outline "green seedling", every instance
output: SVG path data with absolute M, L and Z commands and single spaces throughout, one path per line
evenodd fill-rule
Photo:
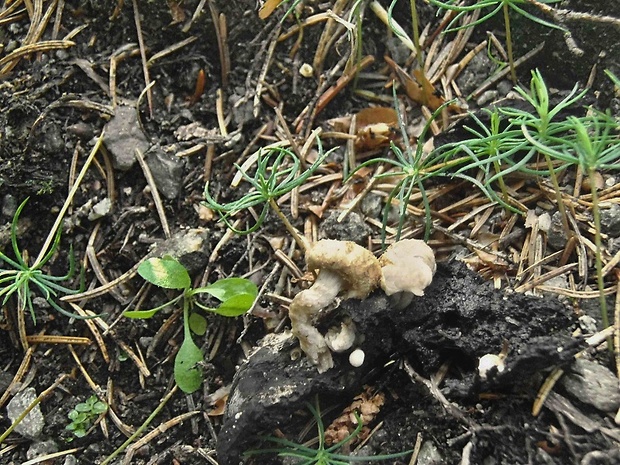
M 182 291 L 178 296 L 153 309 L 128 311 L 123 313 L 127 318 L 144 319 L 153 317 L 159 310 L 182 301 L 183 309 L 184 340 L 175 358 L 174 367 L 174 378 L 179 387 L 186 393 L 191 393 L 197 390 L 202 382 L 202 374 L 200 370 L 200 365 L 203 361 L 203 353 L 193 340 L 192 332 L 202 336 L 206 330 L 206 320 L 201 312 L 212 313 L 227 317 L 234 317 L 239 316 L 251 309 L 258 293 L 256 285 L 247 279 L 239 278 L 226 278 L 204 287 L 195 288 L 191 287 L 191 279 L 187 270 L 179 261 L 172 257 L 166 256 L 161 258 L 151 258 L 142 263 L 138 269 L 138 273 L 148 282 L 162 288 Z M 197 299 L 201 294 L 207 294 L 222 302 L 216 307 L 211 307 L 204 304 Z
M 310 404 L 307 405 L 317 423 L 318 445 L 314 448 L 282 438 L 270 436 L 263 438 L 267 441 L 272 443 L 277 447 L 247 451 L 244 455 L 251 456 L 266 454 L 276 454 L 281 457 L 288 457 L 298 460 L 294 463 L 306 465 L 348 465 L 352 462 L 365 462 L 390 460 L 403 457 L 411 453 L 411 451 L 373 456 L 353 456 L 337 452 L 342 448 L 348 445 L 357 437 L 363 428 L 363 424 L 359 415 L 355 413 L 357 427 L 344 439 L 331 446 L 327 447 L 325 443 L 325 428 L 317 402 L 316 407 Z
M 86 436 L 89 430 L 99 416 L 103 415 L 108 410 L 108 405 L 100 400 L 96 395 L 93 395 L 84 402 L 78 404 L 69 412 L 68 417 L 71 423 L 65 427 L 77 438 L 81 438 Z
M 448 26 L 446 32 L 456 31 L 462 29 L 473 27 L 485 22 L 493 17 L 502 10 L 506 36 L 506 46 L 512 81 L 516 84 L 517 80 L 515 67 L 514 65 L 512 32 L 510 20 L 510 10 L 511 10 L 532 21 L 543 26 L 564 31 L 562 27 L 539 18 L 526 11 L 522 6 L 528 3 L 527 0 L 480 0 L 476 1 L 471 5 L 462 5 L 460 1 L 452 0 L 447 1 L 433 0 L 428 0 L 431 4 L 445 10 L 449 10 L 457 13 Z M 461 26 L 455 26 L 465 14 L 483 10 L 489 8 L 492 10 L 476 20 Z M 540 0 L 540 3 L 547 4 L 557 3 L 561 0 Z
M 614 73 L 607 69 L 605 70 L 604 71 L 606 75 L 607 75 L 614 85 L 616 93 L 620 92 L 620 78 L 617 77 Z
M 489 116 L 489 124 L 484 123 L 473 113 L 469 115 L 476 125 L 463 127 L 472 137 L 439 147 L 436 151 L 444 154 L 446 161 L 464 154 L 470 158 L 469 162 L 463 164 L 456 173 L 461 173 L 476 168 L 484 173 L 483 184 L 487 195 L 492 199 L 498 201 L 507 209 L 524 214 L 519 208 L 515 208 L 507 193 L 504 177 L 513 172 L 521 172 L 531 176 L 549 176 L 558 194 L 558 202 L 565 229 L 568 233 L 568 223 L 561 198 L 557 173 L 571 164 L 571 160 L 565 160 L 558 166 L 562 160 L 543 153 L 547 163 L 547 169 L 531 168 L 529 164 L 541 152 L 524 136 L 523 127 L 533 132 L 533 137 L 542 144 L 554 148 L 569 147 L 574 136 L 571 131 L 572 123 L 558 118 L 559 113 L 580 101 L 586 91 L 579 92 L 576 85 L 562 101 L 553 107 L 550 106 L 548 90 L 539 70 L 532 71 L 530 92 L 520 87 L 515 89 L 532 107 L 531 111 L 509 107 L 503 107 L 485 110 Z M 496 194 L 491 184 L 497 181 L 502 192 L 501 197 Z
M 239 166 L 235 165 L 243 177 L 251 186 L 249 192 L 239 199 L 230 203 L 222 204 L 215 201 L 209 191 L 209 182 L 205 187 L 204 193 L 206 205 L 213 210 L 218 212 L 227 226 L 237 234 L 249 234 L 259 229 L 264 222 L 270 209 L 274 211 L 301 249 L 305 251 L 306 244 L 303 238 L 284 214 L 278 205 L 277 199 L 297 188 L 304 184 L 314 173 L 332 151 L 324 152 L 320 141 L 317 137 L 319 154 L 315 162 L 304 170 L 300 161 L 294 153 L 284 148 L 274 147 L 265 150 L 260 148 L 257 158 L 257 164 L 255 174 L 251 175 Z M 261 212 L 256 219 L 254 225 L 246 229 L 236 229 L 230 221 L 231 217 L 244 210 L 248 210 L 258 206 L 262 206 Z
M 533 70 L 529 93 L 520 86 L 514 89 L 528 102 L 532 105 L 534 112 L 530 112 L 511 108 L 504 108 L 500 110 L 511 119 L 512 124 L 519 126 L 523 130 L 532 131 L 534 138 L 544 145 L 561 150 L 570 145 L 572 123 L 562 120 L 557 120 L 558 114 L 581 100 L 586 93 L 587 89 L 579 92 L 576 84 L 568 95 L 552 108 L 550 106 L 549 93 L 543 78 L 538 70 Z M 549 176 L 553 184 L 564 229 L 568 237 L 570 232 L 567 214 L 561 195 L 557 172 L 564 167 L 555 167 L 549 152 L 541 152 L 545 158 L 548 170 L 544 174 Z M 527 154 L 531 156 L 538 153 L 537 147 L 529 145 Z
M 420 69 L 422 69 L 424 65 L 423 61 L 422 50 L 420 42 L 419 21 L 415 0 L 410 0 L 410 13 L 412 24 L 412 34 L 413 40 L 410 39 L 402 28 L 394 21 L 393 10 L 395 7 L 398 0 L 392 0 L 387 12 L 388 21 L 386 22 L 394 34 L 406 42 L 411 42 L 416 55 L 417 64 Z
M 28 310 L 33 321 L 36 325 L 36 316 L 33 305 L 33 288 L 38 290 L 49 305 L 63 315 L 74 318 L 84 319 L 84 317 L 70 312 L 62 308 L 56 301 L 60 295 L 67 295 L 76 294 L 83 291 L 83 281 L 81 280 L 80 289 L 74 290 L 59 284 L 73 278 L 76 268 L 72 247 L 69 251 L 69 271 L 63 276 L 54 276 L 44 273 L 43 268 L 52 258 L 58 249 L 60 242 L 61 232 L 60 228 L 56 233 L 51 246 L 45 255 L 33 265 L 29 265 L 27 254 L 19 248 L 17 241 L 17 234 L 19 217 L 27 202 L 28 197 L 20 205 L 16 211 L 11 226 L 11 242 L 14 258 L 10 258 L 4 253 L 0 251 L 0 258 L 9 268 L 0 268 L 0 297 L 3 296 L 2 305 L 5 305 L 14 293 L 17 297 L 17 307 L 20 314 Z
M 592 178 L 598 170 L 620 170 L 620 137 L 617 130 L 618 122 L 607 113 L 595 112 L 583 117 L 570 116 L 566 118 L 560 118 L 561 112 L 579 103 L 588 90 L 579 91 L 576 85 L 556 106 L 551 106 L 548 90 L 540 72 L 536 69 L 533 73 L 529 91 L 517 86 L 516 91 L 532 106 L 531 110 L 503 107 L 489 111 L 491 117 L 489 127 L 474 115 L 470 115 L 477 126 L 464 128 L 472 134 L 471 138 L 437 148 L 436 152 L 443 153 L 446 160 L 454 160 L 464 153 L 470 158 L 470 162 L 462 164 L 457 172 L 478 168 L 484 172 L 484 185 L 491 198 L 498 198 L 491 185 L 495 180 L 502 186 L 503 177 L 512 172 L 517 171 L 529 175 L 541 177 L 548 176 L 553 183 L 557 202 L 567 237 L 570 233 L 568 218 L 558 179 L 558 173 L 571 167 L 579 166 L 586 175 Z M 597 282 L 600 292 L 600 302 L 603 326 L 608 327 L 608 320 L 602 274 L 600 216 L 596 186 L 592 181 L 592 206 L 595 231 Z M 544 158 L 548 169 L 532 168 L 527 164 L 541 154 Z
M 415 150 L 410 144 L 405 125 L 400 112 L 395 91 L 394 92 L 394 100 L 403 142 L 404 150 L 392 142 L 390 147 L 396 158 L 379 157 L 373 158 L 361 164 L 353 170 L 348 179 L 361 169 L 375 164 L 384 163 L 392 166 L 393 170 L 376 175 L 376 179 L 398 177 L 402 177 L 388 195 L 382 219 L 382 241 L 385 243 L 389 214 L 393 202 L 397 200 L 399 221 L 396 230 L 396 241 L 399 240 L 406 217 L 408 203 L 415 189 L 419 190 L 425 210 L 425 222 L 426 226 L 425 239 L 428 240 L 432 224 L 430 204 L 424 186 L 424 182 L 434 177 L 442 176 L 457 177 L 472 182 L 485 191 L 487 189 L 475 179 L 464 173 L 451 173 L 450 169 L 462 164 L 467 158 L 445 160 L 439 153 L 434 151 L 430 154 L 425 154 L 423 150 L 425 141 L 432 122 L 440 115 L 443 109 L 455 102 L 451 101 L 446 102 L 435 111 L 425 125 L 418 139 Z
M 471 170 L 477 170 L 484 174 L 481 183 L 484 187 L 483 191 L 492 200 L 496 201 L 509 210 L 516 212 L 520 212 L 510 197 L 504 179 L 510 172 L 518 170 L 526 164 L 529 158 L 524 156 L 515 164 L 512 158 L 515 153 L 522 152 L 527 146 L 519 127 L 506 121 L 496 107 L 492 110 L 484 109 L 489 118 L 489 125 L 484 124 L 475 114 L 471 113 L 470 118 L 477 124 L 473 126 L 464 125 L 464 129 L 471 134 L 471 138 L 444 145 L 437 149 L 437 153 L 443 153 L 446 161 L 454 159 L 463 153 L 469 159 L 463 163 L 455 173 L 463 174 Z M 501 190 L 501 197 L 495 192 L 492 185 L 496 180 Z
M 579 166 L 590 178 L 592 198 L 592 211 L 595 229 L 595 263 L 601 311 L 602 323 L 605 328 L 609 326 L 602 271 L 602 261 L 601 254 L 602 246 L 598 192 L 594 178 L 597 171 L 602 170 L 620 170 L 620 136 L 618 132 L 618 122 L 608 113 L 595 112 L 591 115 L 581 118 L 571 116 L 566 120 L 567 129 L 576 136 L 572 139 L 559 139 L 550 136 L 543 142 L 530 132 L 526 125 L 521 126 L 525 136 L 533 146 L 547 157 L 553 158 L 572 165 Z

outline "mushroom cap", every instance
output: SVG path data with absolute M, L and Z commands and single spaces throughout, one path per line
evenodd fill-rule
M 340 294 L 344 299 L 351 298 L 364 299 L 378 286 L 381 279 L 381 267 L 376 257 L 367 249 L 353 242 L 327 239 L 319 241 L 310 248 L 306 255 L 306 262 L 309 270 L 319 270 L 327 270 L 338 275 L 342 281 L 343 285 Z
M 407 239 L 392 244 L 378 260 L 382 267 L 381 287 L 388 296 L 401 292 L 409 292 L 418 296 L 424 296 L 424 290 L 431 282 L 436 269 L 435 259 L 433 250 L 423 241 L 414 239 Z

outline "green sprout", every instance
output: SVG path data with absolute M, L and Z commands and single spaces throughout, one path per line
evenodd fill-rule
M 503 15 L 506 37 L 506 45 L 512 81 L 516 84 L 517 80 L 512 47 L 513 47 L 512 34 L 510 19 L 510 10 L 514 11 L 520 15 L 534 22 L 543 26 L 564 31 L 565 29 L 557 25 L 541 19 L 524 10 L 521 6 L 529 2 L 526 0 L 479 0 L 470 5 L 463 5 L 455 0 L 442 1 L 438 0 L 428 0 L 431 4 L 440 8 L 452 11 L 457 13 L 448 26 L 446 33 L 468 28 L 473 27 L 485 22 L 495 16 L 501 10 Z M 461 26 L 454 27 L 463 16 L 468 13 L 482 10 L 486 8 L 492 8 L 492 10 L 476 20 Z M 557 3 L 561 0 L 540 0 L 540 3 L 547 4 Z
M 33 288 L 38 289 L 50 306 L 60 313 L 66 316 L 83 320 L 85 317 L 70 312 L 62 308 L 56 301 L 60 294 L 69 295 L 76 294 L 83 291 L 83 281 L 80 285 L 80 289 L 74 290 L 58 284 L 72 279 L 76 270 L 73 248 L 69 252 L 69 271 L 63 276 L 53 276 L 45 273 L 42 268 L 51 260 L 60 245 L 61 229 L 58 230 L 48 251 L 35 265 L 30 266 L 27 259 L 27 254 L 20 250 L 17 241 L 17 233 L 19 217 L 28 200 L 27 197 L 20 205 L 16 211 L 12 221 L 10 237 L 14 258 L 10 258 L 4 253 L 0 251 L 0 260 L 13 269 L 0 268 L 0 297 L 4 296 L 1 305 L 5 305 L 12 295 L 17 294 L 17 308 L 20 313 L 28 309 L 33 322 L 36 324 L 36 317 L 33 305 Z
M 523 151 L 527 142 L 523 137 L 520 128 L 511 123 L 506 124 L 498 109 L 494 108 L 493 110 L 483 110 L 489 117 L 489 126 L 484 123 L 473 112 L 469 115 L 477 126 L 466 126 L 462 127 L 474 137 L 441 146 L 437 151 L 444 154 L 445 159 L 448 160 L 462 152 L 470 159 L 455 172 L 461 174 L 473 169 L 477 169 L 484 174 L 481 182 L 484 187 L 483 191 L 490 199 L 498 202 L 505 208 L 514 212 L 520 212 L 508 194 L 508 189 L 504 180 L 506 175 L 523 167 L 531 157 L 522 157 L 517 163 L 513 163 L 511 158 L 515 153 Z M 498 182 L 502 195 L 497 195 L 492 187 L 494 181 Z M 506 169 L 506 163 L 513 165 Z
M 412 34 L 413 40 L 410 39 L 405 32 L 394 20 L 393 11 L 398 0 L 392 0 L 387 12 L 388 21 L 388 25 L 394 34 L 407 42 L 412 41 L 414 52 L 415 50 L 418 68 L 422 69 L 424 64 L 423 62 L 422 49 L 420 41 L 419 22 L 419 18 L 416 5 L 415 0 L 410 0 L 410 13 L 412 24 Z
M 565 139 L 559 140 L 555 137 L 550 137 L 545 141 L 540 140 L 530 133 L 528 128 L 524 123 L 522 127 L 524 135 L 533 146 L 547 157 L 560 160 L 565 163 L 581 167 L 591 180 L 592 208 L 595 230 L 595 263 L 602 321 L 604 328 L 609 326 L 602 271 L 602 263 L 601 252 L 602 248 L 599 199 L 596 184 L 594 180 L 595 175 L 598 170 L 620 170 L 620 137 L 617 131 L 618 123 L 609 113 L 595 112 L 591 115 L 581 118 L 570 116 L 566 121 L 567 129 L 572 131 L 575 137 L 567 143 Z
M 97 418 L 107 412 L 108 406 L 106 403 L 98 399 L 97 395 L 93 395 L 84 402 L 78 404 L 68 413 L 68 417 L 71 423 L 65 427 L 69 431 L 77 438 L 85 437 Z
M 577 83 L 565 98 L 552 108 L 550 106 L 550 101 L 547 87 L 539 70 L 533 70 L 529 93 L 521 87 L 514 88 L 534 109 L 534 113 L 512 108 L 502 108 L 502 112 L 511 118 L 511 122 L 525 130 L 532 130 L 535 138 L 544 145 L 561 150 L 570 144 L 572 123 L 565 120 L 555 120 L 559 113 L 581 100 L 586 93 L 587 89 L 579 92 Z M 564 229 L 568 237 L 570 231 L 565 207 L 561 195 L 557 172 L 573 162 L 569 161 L 560 167 L 554 167 L 551 157 L 547 151 L 542 151 L 549 171 L 543 172 L 539 171 L 532 174 L 544 174 L 549 176 L 553 184 L 560 214 Z M 528 155 L 533 155 L 538 152 L 537 147 L 528 144 Z
M 620 91 L 620 78 L 617 77 L 614 73 L 607 69 L 604 72 L 612 82 L 614 84 L 615 90 L 616 92 Z
M 571 133 L 572 124 L 564 120 L 558 120 L 559 113 L 578 102 L 582 98 L 586 91 L 579 92 L 576 85 L 563 100 L 553 107 L 550 106 L 548 90 L 539 71 L 535 69 L 532 73 L 530 92 L 520 87 L 516 87 L 516 91 L 533 107 L 533 111 L 507 107 L 502 107 L 484 110 L 489 116 L 489 124 L 485 123 L 472 112 L 469 116 L 477 125 L 463 127 L 472 137 L 438 147 L 435 152 L 443 153 L 446 161 L 464 154 L 471 159 L 462 165 L 456 173 L 463 173 L 472 169 L 479 169 L 484 175 L 482 182 L 485 194 L 491 199 L 497 201 L 506 209 L 523 214 L 522 207 L 509 198 L 504 178 L 511 173 L 519 172 L 532 176 L 550 176 L 558 196 L 557 200 L 565 229 L 569 233 L 568 225 L 559 187 L 557 172 L 571 164 L 571 160 L 565 161 L 560 167 L 553 164 L 562 160 L 544 154 L 548 169 L 532 168 L 528 165 L 540 152 L 523 133 L 523 127 L 529 128 L 540 143 L 556 148 L 568 147 L 574 137 Z M 492 186 L 496 180 L 503 195 L 496 194 Z
M 191 279 L 187 270 L 176 258 L 165 256 L 161 258 L 151 258 L 142 263 L 138 269 L 138 273 L 147 281 L 159 287 L 166 289 L 181 290 L 181 294 L 159 306 L 149 310 L 137 310 L 123 312 L 126 317 L 137 319 L 145 319 L 153 317 L 158 311 L 168 306 L 173 305 L 182 300 L 183 310 L 184 340 L 175 358 L 174 367 L 174 379 L 183 392 L 190 393 L 195 392 L 200 386 L 202 382 L 202 374 L 200 370 L 200 365 L 204 360 L 202 352 L 192 339 L 192 332 L 202 336 L 206 331 L 206 319 L 196 308 L 205 312 L 212 313 L 227 317 L 235 317 L 241 315 L 251 309 L 258 293 L 256 285 L 247 279 L 239 278 L 226 278 L 204 287 L 195 288 L 191 287 Z M 202 294 L 207 294 L 222 302 L 219 306 L 214 308 L 205 305 L 197 299 Z
M 570 116 L 566 118 L 559 118 L 561 113 L 579 102 L 588 90 L 579 91 L 577 84 L 556 106 L 551 106 L 548 89 L 539 71 L 533 70 L 529 91 L 517 86 L 516 91 L 532 106 L 532 110 L 504 107 L 486 111 L 490 114 L 490 126 L 485 125 L 475 114 L 470 114 L 477 127 L 464 127 L 473 137 L 439 147 L 435 151 L 443 154 L 446 160 L 464 160 L 456 157 L 465 153 L 472 161 L 459 166 L 457 173 L 476 168 L 483 170 L 485 193 L 507 207 L 509 203 L 502 178 L 515 170 L 531 176 L 549 176 L 554 187 L 558 207 L 567 236 L 571 233 L 568 218 L 558 179 L 558 173 L 572 166 L 579 166 L 591 180 L 598 170 L 620 170 L 620 138 L 617 131 L 618 123 L 609 113 L 595 112 L 583 117 Z M 592 207 L 595 230 L 597 284 L 600 291 L 600 302 L 603 326 L 609 326 L 603 284 L 601 251 L 600 214 L 596 185 L 592 181 Z M 547 169 L 529 167 L 528 163 L 538 155 L 542 155 L 546 160 Z M 493 192 L 492 184 L 497 180 L 505 196 L 501 199 Z
M 396 230 L 396 236 L 395 241 L 399 239 L 405 222 L 408 203 L 415 189 L 419 190 L 425 210 L 425 241 L 429 237 L 432 225 L 431 210 L 424 186 L 424 182 L 434 177 L 441 176 L 456 177 L 470 181 L 486 192 L 486 188 L 475 179 L 464 173 L 449 173 L 450 168 L 457 166 L 466 161 L 469 157 L 447 160 L 438 152 L 434 151 L 428 155 L 424 153 L 424 142 L 433 121 L 442 113 L 443 109 L 455 102 L 451 101 L 446 102 L 437 109 L 426 123 L 418 139 L 415 151 L 410 144 L 405 125 L 400 112 L 395 91 L 394 92 L 394 100 L 404 147 L 404 151 L 395 144 L 391 143 L 391 149 L 396 158 L 378 157 L 370 159 L 356 167 L 349 176 L 348 180 L 362 168 L 381 163 L 392 165 L 394 169 L 374 176 L 378 179 L 396 177 L 402 177 L 388 195 L 382 219 L 382 240 L 385 244 L 387 226 L 392 203 L 396 200 L 398 204 L 398 212 L 399 220 Z
M 411 453 L 411 451 L 373 456 L 354 456 L 338 453 L 339 449 L 347 445 L 356 438 L 357 438 L 363 427 L 362 420 L 357 412 L 354 413 L 357 424 L 356 428 L 344 439 L 326 448 L 325 439 L 325 427 L 321 417 L 318 401 L 316 407 L 308 403 L 308 408 L 311 412 L 317 424 L 318 440 L 317 449 L 282 438 L 270 436 L 263 438 L 278 447 L 248 451 L 243 455 L 250 456 L 268 454 L 276 454 L 281 457 L 290 457 L 297 460 L 296 464 L 311 465 L 347 465 L 353 462 L 363 462 L 388 460 L 402 457 Z
M 297 188 L 304 184 L 314 173 L 333 150 L 324 152 L 320 141 L 317 137 L 319 155 L 313 164 L 302 170 L 302 163 L 294 153 L 284 148 L 278 147 L 272 147 L 266 150 L 260 149 L 257 158 L 256 170 L 253 176 L 249 174 L 239 166 L 235 165 L 245 180 L 251 185 L 251 189 L 239 199 L 230 203 L 222 204 L 215 201 L 209 192 L 209 183 L 205 185 L 204 195 L 207 206 L 220 214 L 222 219 L 231 230 L 238 234 L 248 234 L 256 231 L 264 222 L 270 209 L 274 211 L 301 249 L 305 251 L 307 246 L 304 239 L 284 214 L 278 205 L 277 199 Z M 243 230 L 238 229 L 230 222 L 230 218 L 239 212 L 263 205 L 262 209 L 253 226 Z

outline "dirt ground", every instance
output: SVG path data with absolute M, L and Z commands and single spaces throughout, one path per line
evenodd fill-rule
M 92 149 L 99 148 L 63 217 L 59 247 L 43 271 L 62 277 L 70 266 L 70 253 L 83 268 L 85 291 L 58 301 L 66 312 L 103 315 L 101 319 L 81 320 L 61 315 L 33 289 L 35 321 L 24 312 L 26 342 L 21 334 L 17 296 L 4 303 L 0 324 L 0 431 L 12 426 L 6 404 L 30 388 L 43 397 L 38 407 L 42 425 L 33 434 L 12 432 L 1 443 L 0 464 L 183 464 L 294 463 L 268 455 L 243 455 L 246 451 L 274 446 L 262 440 L 270 434 L 305 443 L 317 436 L 307 404 L 321 406 L 324 423 L 342 434 L 354 430 L 352 410 L 370 407 L 362 435 L 340 452 L 363 456 L 413 451 L 383 464 L 620 464 L 619 391 L 615 356 L 605 348 L 610 331 L 595 339 L 602 329 L 596 279 L 591 190 L 574 191 L 583 173 L 571 168 L 561 178 L 563 192 L 572 201 L 577 245 L 539 228 L 541 217 L 558 212 L 554 187 L 548 179 L 513 178 L 510 191 L 526 210 L 512 214 L 460 179 L 432 178 L 426 186 L 432 211 L 430 243 L 439 263 L 432 285 L 408 307 L 398 310 L 379 290 L 363 301 L 345 301 L 322 323 L 322 330 L 348 316 L 355 322 L 366 358 L 362 367 L 352 368 L 346 354 L 336 356 L 335 367 L 320 375 L 289 336 L 288 304 L 308 282 L 303 255 L 273 211 L 253 234 L 234 235 L 203 202 L 206 181 L 218 203 L 234 201 L 249 190 L 248 183 L 237 181 L 238 169 L 261 147 L 280 142 L 313 161 L 316 129 L 326 149 L 338 147 L 299 191 L 277 200 L 288 218 L 311 241 L 328 238 L 353 241 L 381 253 L 383 208 L 394 178 L 372 181 L 373 170 L 362 170 L 352 182 L 342 183 L 349 158 L 394 157 L 386 142 L 376 142 L 376 134 L 337 129 L 334 119 L 353 115 L 370 106 L 393 106 L 392 82 L 398 81 L 396 95 L 410 132 L 417 136 L 430 112 L 420 108 L 438 98 L 460 97 L 457 105 L 476 112 L 500 99 L 516 100 L 508 72 L 482 89 L 485 80 L 496 73 L 502 53 L 480 43 L 504 43 L 502 14 L 471 30 L 455 57 L 441 54 L 451 46 L 441 33 L 447 23 L 427 2 L 417 2 L 429 76 L 445 61 L 462 64 L 453 85 L 440 79 L 415 102 L 391 62 L 411 71 L 410 53 L 364 1 L 363 20 L 354 15 L 354 2 L 301 2 L 295 13 L 283 20 L 286 4 L 262 20 L 256 2 L 149 1 L 121 2 L 6 0 L 0 10 L 0 249 L 12 258 L 11 223 L 20 204 L 29 198 L 20 216 L 16 237 L 26 260 L 35 260 Z M 571 36 L 513 15 L 514 56 L 533 55 L 517 67 L 518 82 L 528 90 L 533 68 L 540 70 L 556 103 L 576 85 L 591 88 L 585 98 L 559 115 L 583 115 L 590 108 L 620 114 L 619 95 L 604 70 L 620 75 L 620 25 L 618 2 L 558 2 L 555 17 L 529 4 L 527 10 L 548 21 L 561 21 Z M 174 388 L 173 362 L 184 336 L 180 308 L 166 308 L 149 320 L 131 320 L 121 315 L 125 310 L 159 306 L 173 294 L 145 284 L 134 269 L 146 257 L 169 253 L 181 258 L 197 286 L 230 276 L 250 278 L 261 291 L 253 311 L 235 320 L 209 314 L 206 335 L 193 337 L 205 355 L 202 388 L 191 395 Z M 603 267 L 610 320 L 620 319 L 618 281 L 620 187 L 617 166 L 599 172 L 604 213 Z M 69 411 L 94 394 L 110 406 L 83 438 L 75 438 L 67 428 Z M 427 224 L 422 196 L 417 189 L 409 201 L 403 237 L 423 239 Z M 436 146 L 462 139 L 473 119 L 454 109 L 444 129 L 438 128 L 432 142 Z M 481 378 L 477 362 L 486 354 L 499 355 L 506 365 Z M 400 0 L 393 13 L 405 30 L 411 31 L 410 4 Z M 249 227 L 260 213 L 260 206 L 232 217 L 239 228 Z M 539 413 L 532 414 L 548 376 L 559 375 Z M 360 73 L 351 72 L 352 36 L 361 39 Z M 379 133 L 403 148 L 399 127 Z M 387 242 L 393 241 L 398 217 L 388 213 Z M 74 290 L 81 286 L 77 276 L 61 283 Z M 299 71 L 305 63 L 313 66 L 307 77 Z M 129 447 L 109 458 L 131 436 Z M 350 24 L 361 21 L 362 38 Z M 155 412 L 144 431 L 137 430 Z

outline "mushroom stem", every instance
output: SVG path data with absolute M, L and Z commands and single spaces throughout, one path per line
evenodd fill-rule
M 293 334 L 299 339 L 301 348 L 311 361 L 317 365 L 319 372 L 324 372 L 333 367 L 333 360 L 329 349 L 322 334 L 314 326 L 314 318 L 319 310 L 326 307 L 334 301 L 343 286 L 343 281 L 337 273 L 324 269 L 319 274 L 314 284 L 309 288 L 296 295 L 289 307 L 289 313 Z

